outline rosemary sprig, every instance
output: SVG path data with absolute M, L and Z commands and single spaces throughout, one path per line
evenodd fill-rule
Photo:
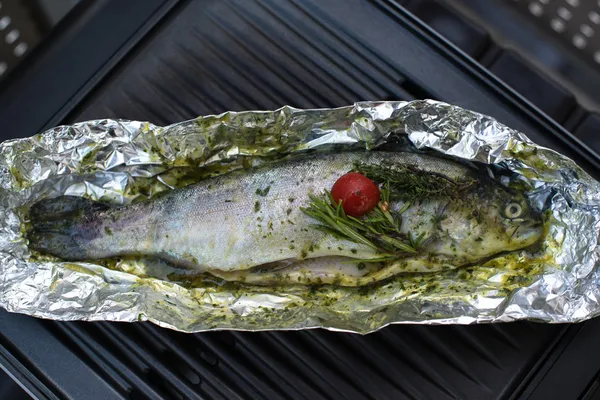
M 401 215 L 411 204 L 407 202 L 399 212 L 394 212 L 389 209 L 390 193 L 390 185 L 387 181 L 381 188 L 381 200 L 376 208 L 361 218 L 356 218 L 345 214 L 341 202 L 336 204 L 329 192 L 325 190 L 323 194 L 319 196 L 310 195 L 311 203 L 307 208 L 301 208 L 303 212 L 321 223 L 312 227 L 337 237 L 365 245 L 381 253 L 381 260 L 390 260 L 403 255 L 416 253 L 425 239 L 424 233 L 415 238 L 411 234 L 407 235 L 400 233 L 401 221 Z

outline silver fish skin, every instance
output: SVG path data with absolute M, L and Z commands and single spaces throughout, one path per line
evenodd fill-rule
M 257 275 L 252 269 L 259 266 L 265 271 L 274 266 L 296 265 L 303 260 L 327 257 L 367 260 L 380 258 L 381 253 L 368 246 L 337 238 L 314 228 L 315 221 L 300 210 L 310 204 L 309 194 L 320 194 L 357 163 L 376 165 L 409 165 L 423 171 L 442 175 L 455 180 L 476 176 L 476 171 L 459 163 L 436 157 L 400 152 L 370 152 L 318 155 L 274 164 L 268 167 L 236 171 L 200 182 L 147 201 L 127 206 L 113 207 L 80 198 L 61 197 L 39 202 L 31 208 L 31 229 L 28 234 L 31 249 L 73 261 L 103 259 L 122 256 L 148 256 L 157 257 L 175 265 L 210 272 L 230 280 L 244 280 L 244 274 Z M 472 197 L 468 207 L 446 199 L 423 199 L 410 206 L 403 214 L 402 231 L 417 234 L 423 233 L 435 237 L 419 255 L 396 264 L 393 273 L 431 271 L 464 265 L 504 251 L 519 249 L 534 243 L 541 234 L 540 217 L 531 210 L 524 196 L 486 181 L 481 187 L 466 196 Z M 348 285 L 363 284 L 371 280 L 349 270 L 350 279 Z M 510 206 L 519 208 L 519 218 L 509 217 L 505 212 Z M 391 274 L 367 268 L 365 273 L 378 274 L 383 279 Z M 396 201 L 390 205 L 395 210 L 402 208 L 404 202 Z M 334 281 L 320 269 L 319 276 L 325 276 L 325 282 Z M 334 268 L 336 278 L 340 273 L 339 264 Z

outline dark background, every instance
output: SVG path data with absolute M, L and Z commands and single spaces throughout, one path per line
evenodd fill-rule
M 488 114 L 525 133 L 536 142 L 570 156 L 595 177 L 600 175 L 599 54 L 600 6 L 592 0 L 411 0 L 245 0 L 138 0 L 122 1 L 0 0 L 0 139 L 29 136 L 59 124 L 97 118 L 128 118 L 164 124 L 228 110 L 273 109 L 286 104 L 304 108 L 341 106 L 360 100 L 438 99 Z M 600 399 L 597 389 L 600 364 L 599 323 L 594 320 L 579 325 L 545 325 L 528 322 L 481 326 L 393 326 L 366 337 L 321 331 L 252 333 L 222 332 L 188 335 L 161 329 L 149 324 L 88 323 L 43 321 L 2 311 L 0 315 L 0 364 L 7 374 L 0 388 L 0 398 L 33 397 L 87 399 L 104 398 L 291 399 L 490 399 L 532 398 Z

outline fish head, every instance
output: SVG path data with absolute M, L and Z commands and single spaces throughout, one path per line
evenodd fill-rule
M 497 219 L 506 238 L 507 242 L 513 249 L 526 247 L 538 241 L 541 237 L 543 233 L 543 223 L 542 214 L 531 206 L 527 198 L 523 193 L 505 188 L 506 187 L 494 186 L 492 196 L 489 201 L 494 203 L 494 209 L 497 214 Z
M 543 222 L 541 214 L 530 205 L 526 195 L 495 184 L 473 191 L 459 201 L 451 201 L 445 207 L 445 212 L 440 224 L 440 242 L 444 248 L 444 253 L 451 254 L 470 262 L 478 260 L 506 251 L 511 251 L 524 248 L 534 244 L 540 239 L 543 233 Z

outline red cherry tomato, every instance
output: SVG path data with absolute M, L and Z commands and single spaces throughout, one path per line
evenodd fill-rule
M 373 181 L 361 174 L 353 172 L 350 172 L 339 178 L 332 187 L 331 194 L 337 205 L 341 199 L 343 208 L 346 214 L 355 217 L 359 217 L 374 209 L 377 205 L 380 199 L 380 191 L 378 187 Z

